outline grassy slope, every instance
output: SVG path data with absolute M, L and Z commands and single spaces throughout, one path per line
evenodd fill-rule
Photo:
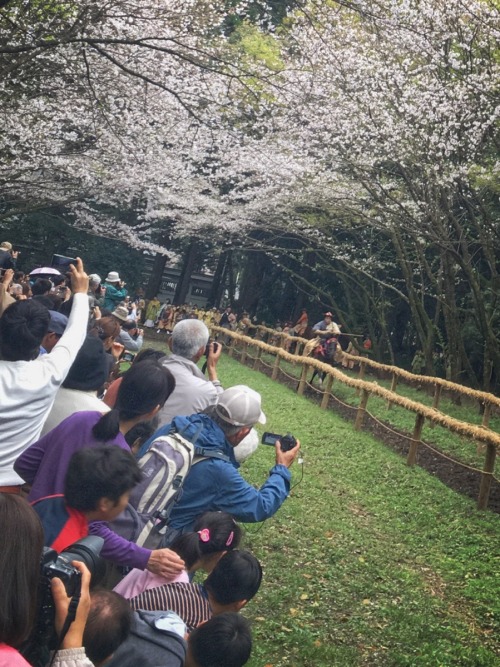
M 226 386 L 244 382 L 261 391 L 268 418 L 266 429 L 276 432 L 292 431 L 302 440 L 304 453 L 304 479 L 278 514 L 261 526 L 247 526 L 246 545 L 261 558 L 265 568 L 264 588 L 249 605 L 246 612 L 254 621 L 255 648 L 250 667 L 354 665 L 464 665 L 484 666 L 498 664 L 500 649 L 494 634 L 498 629 L 500 573 L 499 549 L 500 525 L 499 516 L 476 512 L 472 502 L 454 493 L 419 468 L 409 469 L 398 456 L 366 434 L 353 432 L 352 426 L 330 412 L 325 412 L 285 388 L 225 357 L 220 372 Z M 244 466 L 243 473 L 252 483 L 262 483 L 274 459 L 271 449 L 263 447 Z M 294 483 L 300 476 L 300 467 L 294 466 Z

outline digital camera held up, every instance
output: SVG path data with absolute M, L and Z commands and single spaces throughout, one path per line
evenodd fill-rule
M 273 446 L 275 445 L 277 440 L 279 440 L 281 449 L 284 452 L 288 451 L 292 449 L 296 446 L 297 442 L 296 438 L 290 433 L 283 435 L 274 434 L 269 432 L 265 432 L 262 437 L 262 444 Z
M 39 605 L 34 629 L 30 637 L 21 648 L 21 653 L 29 663 L 35 667 L 47 665 L 50 650 L 54 649 L 57 641 L 54 628 L 55 608 L 51 590 L 51 580 L 57 576 L 62 581 L 69 597 L 78 596 L 80 592 L 81 582 L 81 572 L 71 564 L 73 560 L 84 563 L 90 572 L 93 583 L 105 574 L 105 564 L 100 555 L 104 540 L 97 536 L 88 536 L 76 542 L 59 554 L 54 550 L 44 546 L 40 563 L 41 570 L 39 594 Z

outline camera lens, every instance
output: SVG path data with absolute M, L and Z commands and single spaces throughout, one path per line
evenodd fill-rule
M 94 584 L 103 578 L 105 573 L 105 563 L 100 554 L 104 541 L 101 537 L 95 536 L 88 536 L 71 545 L 68 549 L 61 552 L 59 558 L 71 563 L 71 561 L 78 561 L 84 563 L 91 573 L 92 583 Z

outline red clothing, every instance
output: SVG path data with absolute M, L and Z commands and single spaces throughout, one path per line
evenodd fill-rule
M 106 392 L 102 401 L 112 409 L 115 407 L 116 402 L 118 393 L 123 377 L 120 377 L 111 383 Z
M 39 516 L 41 520 L 44 531 L 44 540 L 45 546 L 51 547 L 59 553 L 75 542 L 87 536 L 89 532 L 88 527 L 88 521 L 83 513 L 66 505 L 63 495 L 54 495 L 35 501 L 32 506 Z

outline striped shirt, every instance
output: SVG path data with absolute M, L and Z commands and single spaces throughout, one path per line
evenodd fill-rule
M 134 610 L 161 611 L 171 610 L 177 613 L 185 622 L 189 632 L 211 618 L 212 614 L 206 591 L 203 585 L 190 583 L 172 583 L 147 590 L 129 600 L 130 604 Z

